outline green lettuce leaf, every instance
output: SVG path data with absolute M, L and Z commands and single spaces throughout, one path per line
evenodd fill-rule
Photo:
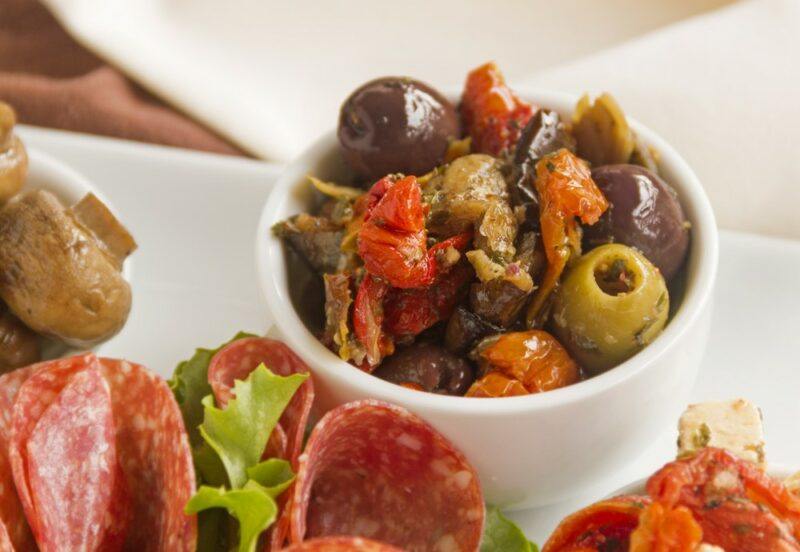
M 271 496 L 276 497 L 288 488 L 293 481 L 295 476 L 288 461 L 277 458 L 271 458 L 247 469 L 247 474 L 250 479 L 260 484 Z
M 231 490 L 221 487 L 201 486 L 197 492 L 189 501 L 185 509 L 187 514 L 193 514 L 216 508 L 223 508 L 239 522 L 239 552 L 255 552 L 259 536 L 264 531 L 276 520 L 278 508 L 274 498 L 267 489 L 252 480 L 248 480 L 241 488 Z
M 229 401 L 225 409 L 216 408 L 212 394 L 201 400 L 205 410 L 203 422 L 200 426 L 200 433 L 204 439 L 218 455 L 223 464 L 232 489 L 242 488 L 248 480 L 247 470 L 259 463 L 269 437 L 284 410 L 296 391 L 307 378 L 308 374 L 296 374 L 286 377 L 274 375 L 262 363 L 248 377 L 245 381 L 236 381 L 234 388 L 235 397 Z
M 190 441 L 193 447 L 201 446 L 203 442 L 197 427 L 203 422 L 204 410 L 201 400 L 213 392 L 208 382 L 208 368 L 212 358 L 218 351 L 230 343 L 242 338 L 255 336 L 245 332 L 240 332 L 229 341 L 214 349 L 197 348 L 191 359 L 180 362 L 175 369 L 172 377 L 168 382 L 182 413 Z
M 538 552 L 539 548 L 536 544 L 528 540 L 520 528 L 513 522 L 504 516 L 498 508 L 489 505 L 487 511 L 484 532 L 480 552 Z

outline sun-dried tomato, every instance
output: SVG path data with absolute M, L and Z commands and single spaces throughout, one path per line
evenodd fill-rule
M 598 502 L 574 513 L 562 520 L 543 547 L 541 552 L 587 552 L 601 550 L 627 551 L 631 533 L 636 529 L 641 515 L 650 502 L 650 498 L 638 496 L 621 496 Z
M 467 285 L 472 279 L 474 273 L 468 264 L 462 262 L 452 268 L 449 272 L 442 274 L 438 280 L 428 287 L 411 289 L 392 289 L 387 295 L 384 305 L 385 318 L 384 327 L 389 334 L 397 336 L 414 336 L 437 323 L 450 317 L 456 306 L 465 296 L 468 290 Z
M 389 282 L 393 287 L 406 288 L 423 287 L 433 282 L 434 270 L 429 262 L 420 187 L 415 177 L 410 176 L 393 183 L 386 178 L 379 181 L 370 192 L 368 204 L 372 204 L 374 198 L 378 198 L 371 207 L 368 206 L 364 222 L 359 232 L 358 251 L 368 272 Z M 375 188 L 380 188 L 376 193 Z
M 541 330 L 529 330 L 522 332 L 511 332 L 503 334 L 478 352 L 480 359 L 492 369 L 500 372 L 521 382 L 530 393 L 544 392 L 576 383 L 580 378 L 580 371 L 578 366 L 559 342 L 550 334 Z
M 364 347 L 366 352 L 366 362 L 359 367 L 369 372 L 380 363 L 383 357 L 390 354 L 393 350 L 393 343 L 383 330 L 384 311 L 383 302 L 386 295 L 390 288 L 387 283 L 370 275 L 366 274 L 361 283 L 356 295 L 353 311 L 353 326 L 355 335 Z
M 643 510 L 637 527 L 630 536 L 629 552 L 694 552 L 703 541 L 703 532 L 700 526 L 694 518 L 690 510 L 681 506 L 673 509 L 666 507 L 660 503 L 652 503 Z
M 508 377 L 502 373 L 493 371 L 488 373 L 474 382 L 469 389 L 465 396 L 470 397 L 480 397 L 491 398 L 515 396 L 525 395 L 529 394 L 526 388 L 518 380 Z
M 562 149 L 537 161 L 535 182 L 540 204 L 540 223 L 542 240 L 548 264 L 542 283 L 528 309 L 526 318 L 529 327 L 535 327 L 541 311 L 556 286 L 571 254 L 580 255 L 580 247 L 581 236 L 577 220 L 589 225 L 595 224 L 608 207 L 608 202 L 591 177 L 591 173 L 587 165 L 567 149 Z
M 474 69 L 468 74 L 461 101 L 460 110 L 467 131 L 472 140 L 472 151 L 497 156 L 504 151 L 512 151 L 517 142 L 523 129 L 538 108 L 522 100 L 506 85 L 503 75 L 493 61 Z
M 683 506 L 691 510 L 703 529 L 704 541 L 732 552 L 744 550 L 757 552 L 771 550 L 800 550 L 800 499 L 793 495 L 783 484 L 767 475 L 756 465 L 736 457 L 727 451 L 716 448 L 705 448 L 695 456 L 670 462 L 648 479 L 647 491 L 656 500 L 668 506 Z

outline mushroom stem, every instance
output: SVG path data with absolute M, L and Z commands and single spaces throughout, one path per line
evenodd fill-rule
M 133 237 L 103 202 L 92 193 L 89 193 L 70 209 L 74 219 L 91 232 L 112 256 L 116 261 L 119 269 L 127 257 L 136 250 L 137 245 Z

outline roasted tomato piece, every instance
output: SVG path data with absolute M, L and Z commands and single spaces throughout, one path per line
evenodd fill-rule
M 588 225 L 595 224 L 608 207 L 608 202 L 592 179 L 590 170 L 580 159 L 567 149 L 562 149 L 554 154 L 546 156 L 537 162 L 535 183 L 540 203 L 540 222 L 542 239 L 548 264 L 543 280 L 527 312 L 527 322 L 529 327 L 535 327 L 540 320 L 540 314 L 552 292 L 555 288 L 571 254 L 580 255 L 581 237 L 577 219 Z
M 393 288 L 387 296 L 384 305 L 385 319 L 384 326 L 387 332 L 396 336 L 408 335 L 415 336 L 440 321 L 448 319 L 452 314 L 456 306 L 465 296 L 468 290 L 467 285 L 473 276 L 473 271 L 467 263 L 459 263 L 448 272 L 442 275 L 431 285 L 425 288 L 405 289 Z
M 389 282 L 392 286 L 402 288 L 422 287 L 432 283 L 434 276 L 434 268 L 429 261 L 420 188 L 415 177 L 410 176 L 393 183 L 388 179 L 381 179 L 368 194 L 366 216 L 359 231 L 358 244 L 358 252 L 368 272 Z
M 694 518 L 691 511 L 681 506 L 671 509 L 659 503 L 652 503 L 644 509 L 640 517 L 638 526 L 630 536 L 629 552 L 694 552 L 703 541 L 703 532 L 700 526 Z
M 380 363 L 381 359 L 393 351 L 393 344 L 390 338 L 384 334 L 382 327 L 384 316 L 383 301 L 390 288 L 385 282 L 368 274 L 366 274 L 360 285 L 356 295 L 353 311 L 353 319 L 354 333 L 365 349 L 366 355 L 366 362 L 359 367 L 369 371 Z
M 640 517 L 650 503 L 650 498 L 638 496 L 622 496 L 601 501 L 568 516 L 557 527 L 543 547 L 541 552 L 589 552 L 594 551 L 627 552 L 629 548 L 629 538 L 639 523 Z
M 680 505 L 689 508 L 698 520 L 704 532 L 704 541 L 720 546 L 729 551 L 744 550 L 800 550 L 800 499 L 791 493 L 783 484 L 767 475 L 756 465 L 736 457 L 727 451 L 716 448 L 706 448 L 694 456 L 668 463 L 648 480 L 647 491 L 655 499 L 669 506 Z M 761 543 L 757 549 L 755 543 Z
M 542 330 L 530 330 L 521 332 L 511 332 L 488 338 L 478 346 L 478 356 L 482 364 L 488 365 L 489 369 L 498 371 L 521 382 L 530 393 L 544 392 L 576 383 L 580 378 L 580 369 L 561 344 L 550 334 Z
M 468 74 L 461 100 L 460 110 L 467 131 L 472 140 L 472 151 L 497 156 L 506 151 L 512 151 L 520 136 L 521 131 L 536 111 L 536 107 L 520 99 L 506 84 L 503 75 L 493 61 L 474 69 Z
M 481 378 L 475 381 L 468 390 L 465 396 L 470 397 L 476 397 L 493 398 L 525 395 L 529 394 L 526 388 L 517 380 L 509 377 L 499 372 L 489 372 Z

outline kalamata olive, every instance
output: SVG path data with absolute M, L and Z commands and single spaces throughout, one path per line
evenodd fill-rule
M 451 317 L 448 322 L 444 339 L 445 347 L 454 354 L 463 354 L 469 351 L 478 340 L 488 335 L 501 333 L 502 329 L 492 324 L 473 313 L 463 306 L 458 306 Z
M 344 158 L 359 177 L 369 184 L 390 173 L 401 173 L 420 176 L 430 171 L 443 161 L 450 140 L 459 136 L 459 122 L 455 108 L 442 94 L 424 83 L 405 77 L 384 77 L 366 83 L 352 93 L 342 105 L 339 118 L 338 137 Z
M 587 247 L 593 247 L 603 243 L 618 242 L 638 249 L 659 269 L 667 280 L 673 277 L 683 264 L 689 245 L 689 227 L 676 194 L 668 184 L 655 174 L 640 166 L 621 164 L 598 167 L 592 170 L 592 178 L 609 201 L 610 207 L 595 225 L 584 227 L 584 242 Z
M 417 343 L 385 359 L 373 374 L 385 380 L 399 384 L 414 384 L 429 392 L 460 396 L 465 393 L 474 380 L 474 376 L 472 368 L 468 361 L 451 353 L 441 346 L 433 343 Z
M 635 354 L 659 335 L 666 324 L 669 308 L 669 294 L 661 273 L 637 250 L 621 244 L 605 244 L 580 257 L 566 274 L 556 295 L 552 315 L 555 334 L 576 360 L 591 373 L 598 373 L 613 367 Z

